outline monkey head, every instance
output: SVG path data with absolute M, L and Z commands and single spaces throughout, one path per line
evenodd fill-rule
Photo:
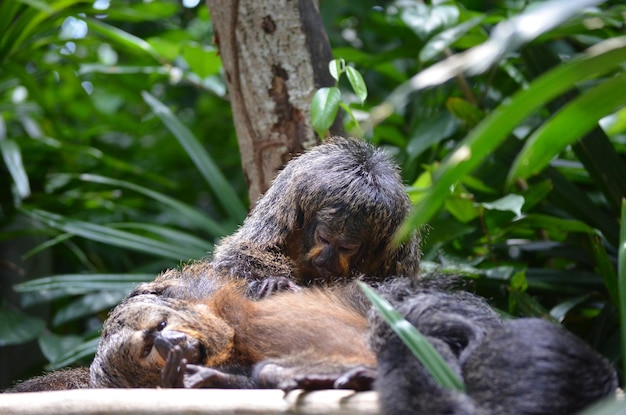
M 104 323 L 101 339 L 93 362 L 90 368 L 90 382 L 92 387 L 155 387 L 160 385 L 161 369 L 165 364 L 169 351 L 176 345 L 180 347 L 184 358 L 191 364 L 216 366 L 228 357 L 233 346 L 234 330 L 211 312 L 206 304 L 173 298 L 167 298 L 149 294 L 141 294 L 127 299 L 115 308 Z

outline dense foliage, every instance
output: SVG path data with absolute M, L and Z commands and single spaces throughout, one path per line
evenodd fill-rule
M 619 272 L 621 205 L 626 192 L 626 105 L 624 66 L 626 62 L 625 6 L 616 1 L 585 9 L 575 0 L 532 14 L 540 2 L 503 1 L 499 2 L 449 1 L 432 5 L 403 0 L 389 2 L 347 0 L 320 4 L 334 54 L 362 74 L 368 95 L 363 104 L 344 77 L 339 81 L 347 129 L 389 149 L 397 158 L 417 209 L 409 225 L 423 228 L 425 266 L 464 275 L 505 314 L 543 316 L 565 324 L 620 366 L 619 291 Z M 152 278 L 160 270 L 206 255 L 215 239 L 232 231 L 244 216 L 245 191 L 219 59 L 211 42 L 211 20 L 204 4 L 181 6 L 176 2 L 96 1 L 18 1 L 0 3 L 0 148 L 4 162 L 0 167 L 1 242 L 19 247 L 19 257 L 11 258 L 0 249 L 0 260 L 24 272 L 16 287 L 20 297 L 10 295 L 8 283 L 2 280 L 3 303 L 0 312 L 0 345 L 19 344 L 37 339 L 52 368 L 90 357 L 101 319 L 135 282 Z M 33 306 L 44 303 L 51 310 L 36 317 Z M 35 262 L 48 264 L 35 273 L 27 272 Z M 462 75 L 452 70 L 460 65 L 467 69 Z

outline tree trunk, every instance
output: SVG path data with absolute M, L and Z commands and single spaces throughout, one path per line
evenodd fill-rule
M 248 183 L 250 202 L 253 206 L 259 196 L 267 190 L 277 171 L 294 155 L 318 143 L 319 139 L 314 132 L 310 120 L 310 103 L 315 92 L 319 87 L 334 85 L 333 80 L 328 71 L 328 62 L 332 59 L 329 45 L 315 0 L 207 0 L 225 73 L 241 155 L 243 170 Z M 335 128 L 334 133 L 341 133 Z

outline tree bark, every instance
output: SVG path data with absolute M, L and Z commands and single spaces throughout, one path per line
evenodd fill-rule
M 317 3 L 313 0 L 207 0 L 225 73 L 241 155 L 243 170 L 247 180 L 251 205 L 255 204 L 259 196 L 267 190 L 277 172 L 292 156 L 317 144 L 319 140 L 312 128 L 310 118 L 310 104 L 315 91 L 320 87 L 333 85 L 334 81 L 328 71 L 328 62 L 332 59 L 330 47 L 321 19 Z M 336 127 L 340 125 L 337 121 L 333 133 L 340 133 Z

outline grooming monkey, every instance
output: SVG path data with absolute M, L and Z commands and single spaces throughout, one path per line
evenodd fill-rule
M 281 172 L 236 233 L 222 240 L 214 250 L 213 268 L 220 274 L 244 279 L 249 282 L 248 294 L 255 299 L 273 291 L 296 290 L 301 286 L 332 284 L 360 277 L 366 280 L 381 281 L 390 276 L 417 277 L 419 262 L 419 240 L 416 233 L 399 247 L 392 242 L 394 234 L 411 209 L 411 205 L 399 175 L 398 168 L 384 152 L 361 140 L 341 137 L 333 137 L 290 161 Z
M 105 322 L 100 343 L 90 370 L 92 387 L 220 387 L 229 388 L 274 387 L 289 385 L 299 372 L 298 367 L 319 369 L 324 366 L 327 375 L 334 379 L 355 366 L 375 367 L 375 357 L 367 343 L 368 326 L 365 306 L 352 293 L 353 287 L 341 287 L 323 290 L 311 288 L 295 292 L 278 293 L 256 302 L 245 296 L 246 282 L 238 281 L 220 285 L 207 299 L 178 299 L 174 289 L 168 293 L 169 297 L 137 291 L 114 309 Z

